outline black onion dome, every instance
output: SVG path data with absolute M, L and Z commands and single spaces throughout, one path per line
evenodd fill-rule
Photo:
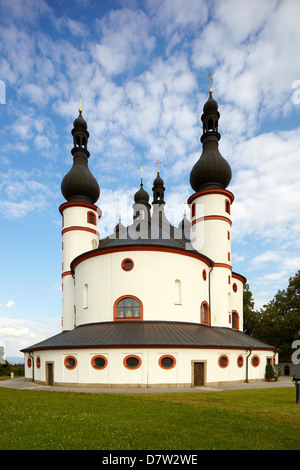
M 203 145 L 203 150 L 201 156 L 194 166 L 190 174 L 190 182 L 191 186 L 195 192 L 206 189 L 225 189 L 229 184 L 231 180 L 232 174 L 230 166 L 226 160 L 222 156 L 219 151 L 218 142 L 221 136 L 218 131 L 218 122 L 220 115 L 217 102 L 212 97 L 211 91 L 210 95 L 203 108 L 203 113 L 201 119 L 203 123 L 203 133 L 201 137 L 201 141 Z
M 64 176 L 61 186 L 62 195 L 68 202 L 75 201 L 86 202 L 94 204 L 99 199 L 100 193 L 100 189 L 98 183 L 88 168 L 88 159 L 90 155 L 89 151 L 87 149 L 87 144 L 89 135 L 86 122 L 82 116 L 82 111 L 80 108 L 79 112 L 79 116 L 75 119 L 72 131 L 74 146 L 71 152 L 73 156 L 73 165 L 70 171 Z
M 152 204 L 165 204 L 164 197 L 165 188 L 164 186 L 164 182 L 160 175 L 160 173 L 161 172 L 157 171 L 157 175 L 153 182 L 153 189 L 152 187 L 153 195 L 153 200 Z
M 79 116 L 74 120 L 73 125 L 73 132 L 77 130 L 76 129 L 80 128 L 80 127 L 86 130 L 87 130 L 87 124 L 82 115 L 82 111 L 80 108 L 79 112 Z
M 143 183 L 140 184 L 140 189 L 135 193 L 134 198 L 135 203 L 143 204 L 148 205 L 149 201 L 149 194 L 145 191 L 143 187 Z

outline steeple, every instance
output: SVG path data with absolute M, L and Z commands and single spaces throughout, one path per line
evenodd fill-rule
M 98 184 L 88 167 L 88 159 L 90 154 L 87 148 L 89 133 L 87 129 L 87 124 L 82 115 L 82 110 L 80 106 L 78 117 L 74 120 L 72 132 L 73 138 L 73 147 L 71 151 L 73 158 L 73 165 L 70 171 L 65 176 L 61 185 L 61 190 L 64 197 L 68 202 L 76 201 L 81 202 L 85 202 L 94 204 L 98 199 L 100 194 L 100 189 Z
M 149 220 L 150 214 L 150 209 L 151 207 L 149 203 L 149 195 L 145 189 L 144 190 L 143 185 L 142 174 L 143 170 L 141 168 L 140 173 L 141 171 L 141 176 L 140 189 L 135 193 L 134 198 L 134 202 L 133 206 L 134 210 L 134 218 L 138 217 L 143 218 L 145 218 L 145 212 L 143 211 L 147 210 L 148 214 L 148 219 L 146 220 Z
M 225 189 L 230 183 L 232 175 L 230 166 L 227 161 L 223 158 L 219 151 L 218 144 L 221 137 L 218 131 L 218 123 L 220 115 L 217 102 L 212 98 L 212 88 L 209 89 L 209 97 L 203 108 L 203 113 L 201 117 L 203 125 L 203 133 L 201 137 L 201 141 L 203 145 L 203 150 L 201 156 L 194 166 L 190 174 L 190 182 L 191 186 L 195 192 L 205 189 Z
M 164 182 L 160 175 L 159 164 L 162 162 L 158 161 L 156 164 L 158 165 L 157 175 L 153 182 L 153 189 L 152 187 L 153 195 L 153 200 L 152 204 L 158 204 L 160 205 L 165 204 L 164 197 L 165 188 L 164 186 Z

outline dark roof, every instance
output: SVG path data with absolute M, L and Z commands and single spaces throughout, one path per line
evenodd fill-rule
M 243 333 L 229 328 L 219 327 L 211 327 L 193 323 L 179 322 L 145 321 L 133 321 L 123 322 L 105 322 L 82 325 L 77 327 L 73 330 L 63 332 L 46 340 L 42 341 L 22 350 L 22 352 L 44 349 L 110 347 L 118 347 L 122 346 L 127 347 L 181 347 L 220 348 L 263 349 L 268 349 L 273 350 L 273 347 Z

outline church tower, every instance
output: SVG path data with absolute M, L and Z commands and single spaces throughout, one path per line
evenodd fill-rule
M 88 159 L 90 154 L 87 148 L 89 133 L 87 129 L 87 124 L 82 115 L 82 109 L 79 107 L 79 116 L 74 120 L 72 133 L 73 137 L 73 147 L 71 151 L 73 158 L 73 165 L 71 169 L 64 177 L 61 186 L 62 194 L 67 201 L 60 206 L 59 210 L 63 218 L 62 225 L 62 330 L 72 330 L 76 325 L 76 314 L 74 298 L 74 280 L 72 276 L 70 265 L 74 258 L 83 253 L 91 250 L 97 248 L 99 243 L 98 220 L 101 216 L 101 211 L 95 204 L 100 196 L 100 189 L 98 184 L 88 167 Z
M 210 89 L 208 99 L 203 108 L 203 113 L 201 118 L 203 125 L 201 140 L 203 147 L 201 156 L 194 166 L 190 174 L 190 183 L 194 193 L 188 200 L 191 210 L 191 229 L 190 236 L 193 249 L 213 260 L 213 269 L 211 273 L 211 285 L 216 295 L 210 301 L 210 317 L 212 326 L 227 326 L 231 313 L 231 279 L 232 275 L 231 260 L 231 205 L 234 199 L 233 194 L 226 189 L 230 182 L 232 174 L 230 166 L 219 152 L 218 144 L 220 137 L 218 130 L 219 116 L 218 105 L 212 96 L 212 89 Z

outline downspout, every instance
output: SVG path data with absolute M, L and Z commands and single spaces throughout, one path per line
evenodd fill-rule
M 29 352 L 29 356 L 32 360 L 32 382 L 34 382 L 34 356 L 32 356 L 30 350 Z
M 248 359 L 250 356 L 252 352 L 252 347 L 249 347 L 249 353 L 247 357 L 246 358 L 246 383 L 249 383 L 248 376 Z
M 211 268 L 209 272 L 209 326 L 211 326 L 211 281 L 210 276 L 214 266 L 214 261 L 211 261 Z

